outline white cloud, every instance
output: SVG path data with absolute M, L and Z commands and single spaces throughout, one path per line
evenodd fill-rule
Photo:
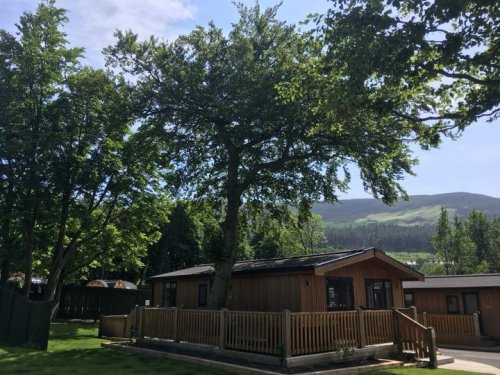
M 190 29 L 185 26 L 195 19 L 197 11 L 191 0 L 60 0 L 57 5 L 68 10 L 69 23 L 64 27 L 72 46 L 85 48 L 88 61 L 91 65 L 103 66 L 103 59 L 101 53 L 102 49 L 115 42 L 113 34 L 115 30 L 131 30 L 139 35 L 141 39 L 145 39 L 152 35 L 169 40 L 175 39 L 178 35 Z

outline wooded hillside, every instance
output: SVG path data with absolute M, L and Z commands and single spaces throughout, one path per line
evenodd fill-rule
M 361 199 L 345 200 L 338 204 L 318 204 L 313 207 L 313 212 L 321 216 L 326 227 L 325 231 L 329 247 L 354 248 L 369 246 L 376 246 L 386 250 L 395 251 L 433 251 L 430 239 L 434 231 L 434 226 L 438 220 L 442 207 L 446 208 L 452 218 L 455 214 L 460 218 L 464 218 L 473 210 L 483 211 L 488 217 L 500 217 L 500 199 L 479 194 L 465 193 L 449 193 L 447 194 L 411 196 L 408 201 L 402 201 L 390 206 L 375 199 Z

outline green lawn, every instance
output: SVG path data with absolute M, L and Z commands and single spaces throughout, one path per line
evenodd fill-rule
M 97 327 L 92 325 L 56 323 L 51 325 L 51 336 L 47 352 L 39 351 L 23 348 L 0 347 L 0 374 L 89 374 L 93 375 L 110 374 L 148 374 L 159 373 L 173 375 L 189 374 L 212 375 L 223 374 L 225 373 L 198 366 L 164 359 L 145 357 L 100 347 L 102 340 L 97 338 Z M 371 372 L 370 375 L 444 375 L 448 374 L 459 375 L 470 375 L 474 373 L 458 371 L 405 368 Z
M 67 324 L 56 324 L 51 325 L 51 336 L 47 352 L 39 351 L 23 348 L 0 347 L 0 374 L 90 374 L 94 375 L 107 374 L 147 374 L 160 373 L 172 375 L 191 374 L 214 375 L 224 373 L 202 367 L 164 359 L 146 357 L 125 353 L 110 349 L 105 349 L 100 347 L 102 340 L 97 338 L 97 327 L 93 325 Z

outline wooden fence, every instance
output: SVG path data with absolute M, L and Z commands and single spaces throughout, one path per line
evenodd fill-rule
M 394 342 L 394 312 L 390 310 L 377 311 L 363 310 L 336 312 L 306 313 L 292 313 L 287 310 L 280 312 L 253 312 L 231 311 L 224 309 L 218 311 L 206 310 L 194 310 L 171 308 L 155 308 L 137 307 L 133 313 L 133 329 L 138 337 L 156 338 L 216 346 L 226 349 L 287 357 L 317 353 L 336 351 L 369 345 Z M 112 332 L 103 325 L 100 332 Z
M 66 319 L 92 319 L 97 320 L 102 315 L 114 315 L 127 314 L 137 305 L 144 305 L 146 300 L 151 298 L 151 294 L 150 290 L 133 290 L 98 287 L 74 286 L 65 286 L 62 290 L 57 318 Z
M 5 287 L 0 287 L 0 342 L 15 346 L 21 345 L 46 350 L 48 342 L 50 326 L 50 304 L 47 302 L 34 302 L 29 300 L 10 289 Z
M 436 347 L 435 342 L 435 333 L 433 328 L 427 328 L 400 311 L 394 310 L 396 336 L 403 351 L 409 351 L 415 354 L 419 358 L 429 358 L 429 365 L 432 369 L 437 367 Z
M 480 336 L 480 330 L 479 317 L 477 313 L 470 315 L 435 314 L 425 313 L 419 314 L 419 321 L 425 326 L 433 327 L 437 335 L 449 335 L 472 336 Z

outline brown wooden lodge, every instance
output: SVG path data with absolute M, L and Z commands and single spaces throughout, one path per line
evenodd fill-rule
M 426 323 L 436 329 L 438 340 L 444 343 L 478 345 L 485 346 L 489 344 L 489 338 L 500 340 L 500 274 L 474 274 L 464 275 L 427 276 L 424 281 L 410 281 L 404 282 L 405 302 L 407 306 L 416 306 L 420 313 L 426 313 L 427 317 L 441 317 L 442 321 L 426 319 Z M 471 327 L 468 334 L 463 330 L 454 329 L 454 322 L 470 319 L 474 315 L 476 327 Z M 499 345 L 498 341 L 493 340 L 492 344 Z
M 381 250 L 374 248 L 324 254 L 271 259 L 240 261 L 234 264 L 226 306 L 229 310 L 250 311 L 280 311 L 287 309 L 293 312 L 317 312 L 351 310 L 358 308 L 375 309 L 385 309 L 393 307 L 404 307 L 402 281 L 423 281 L 423 275 L 387 255 Z M 207 307 L 210 286 L 214 273 L 213 265 L 200 265 L 189 268 L 154 276 L 149 279 L 152 284 L 152 305 L 163 307 L 181 307 L 187 309 L 203 309 Z
M 434 330 L 417 322 L 416 308 L 404 308 L 403 281 L 420 281 L 424 279 L 422 274 L 388 256 L 377 248 L 356 250 L 306 256 L 237 262 L 233 267 L 226 307 L 220 310 L 209 310 L 209 289 L 215 272 L 212 265 L 201 265 L 152 277 L 152 306 L 137 306 L 129 315 L 105 316 L 100 321 L 100 335 L 110 337 L 127 337 L 131 332 L 138 346 L 155 348 L 160 346 L 166 350 L 195 350 L 199 354 L 208 349 L 223 356 L 287 367 L 306 366 L 324 362 L 364 360 L 370 357 L 385 358 L 401 350 L 413 353 L 416 358 L 427 358 L 430 367 L 437 367 L 437 361 Z

